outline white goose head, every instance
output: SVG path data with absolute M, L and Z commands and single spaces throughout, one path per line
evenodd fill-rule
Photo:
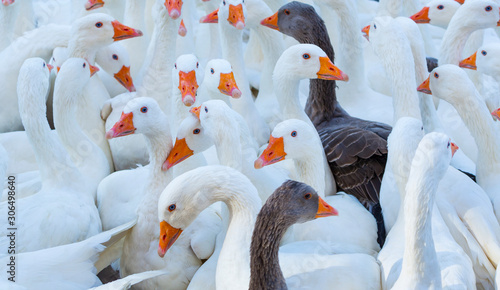
M 124 108 L 121 117 L 115 124 L 106 134 L 106 138 L 108 139 L 125 136 L 136 133 L 139 134 L 143 134 L 147 136 L 155 136 L 159 131 L 163 130 L 165 123 L 167 123 L 167 119 L 165 115 L 161 110 L 158 104 L 154 99 L 147 97 L 140 97 L 130 100 Z
M 189 107 L 193 105 L 196 101 L 197 91 L 199 86 L 197 80 L 203 78 L 200 75 L 201 70 L 198 59 L 195 55 L 191 54 L 185 54 L 178 57 L 176 61 L 172 70 L 172 77 L 174 85 L 178 85 L 178 89 L 181 93 L 182 101 L 185 106 Z
M 335 66 L 322 49 L 315 45 L 311 44 L 297 44 L 285 50 L 277 62 L 273 74 L 273 79 L 280 78 L 282 77 L 295 80 L 308 79 L 342 80 L 347 82 L 348 76 Z
M 221 0 L 218 12 L 218 17 L 219 21 L 227 21 L 231 25 L 237 29 L 240 30 L 244 29 L 246 21 L 247 11 L 245 3 L 244 4 L 245 0 Z
M 205 134 L 205 130 L 201 125 L 199 118 L 194 113 L 187 116 L 181 123 L 178 129 L 175 143 L 162 167 L 163 170 L 168 170 L 173 166 L 183 161 L 193 155 L 204 151 L 213 145 L 213 142 L 211 138 Z
M 460 62 L 459 66 L 465 68 L 471 69 L 492 76 L 497 76 L 500 72 L 500 43 L 497 42 L 493 43 L 486 44 L 480 47 L 474 54 Z
M 457 9 L 457 11 L 450 21 L 450 22 L 460 23 L 460 26 L 466 26 L 472 30 L 483 29 L 498 26 L 500 25 L 500 18 L 499 7 L 497 3 L 492 1 L 486 0 L 479 0 L 475 1 L 467 1 Z
M 267 148 L 263 151 L 260 157 L 255 161 L 254 166 L 257 169 L 267 165 L 273 164 L 282 160 L 289 159 L 297 159 L 301 160 L 307 158 L 308 153 L 317 154 L 319 152 L 310 152 L 316 147 L 319 140 L 317 135 L 317 131 L 304 121 L 296 119 L 288 119 L 276 125 L 276 126 L 271 134 Z
M 49 87 L 49 80 L 50 72 L 54 66 L 46 63 L 43 59 L 37 57 L 26 59 L 20 69 L 17 86 L 17 90 L 19 98 L 19 108 L 21 113 L 23 113 L 24 108 L 39 107 L 45 111 L 45 105 L 47 92 Z M 43 96 L 38 99 L 34 99 L 34 97 L 38 97 Z M 33 106 L 29 105 L 33 104 Z
M 242 94 L 237 85 L 234 76 L 231 65 L 227 60 L 221 59 L 211 59 L 206 65 L 205 71 L 204 84 L 209 91 L 213 93 L 221 93 L 234 98 L 239 98 Z
M 72 24 L 71 33 L 74 39 L 78 39 L 79 42 L 84 44 L 87 48 L 97 48 L 108 45 L 116 41 L 142 36 L 144 34 L 139 30 L 137 30 L 122 24 L 109 15 L 102 13 L 94 13 L 78 19 Z
M 111 75 L 123 86 L 129 91 L 132 92 L 136 91 L 130 72 L 130 60 L 128 52 L 125 47 L 118 43 L 113 43 L 106 47 L 99 49 L 96 55 L 96 61 L 102 68 L 105 71 Z
M 55 73 L 57 74 L 59 71 L 62 65 L 69 57 L 69 52 L 67 48 L 68 47 L 55 47 L 53 51 L 52 56 L 49 62 L 55 69 L 56 67 Z
M 426 4 L 426 5 L 423 9 L 409 17 L 417 23 L 429 23 L 446 29 L 451 19 L 455 13 L 462 4 L 458 2 L 453 0 L 433 0 Z
M 87 84 L 90 79 L 99 69 L 96 67 L 89 64 L 85 59 L 79 58 L 70 58 L 65 61 L 61 67 L 55 82 L 55 91 L 60 91 L 62 96 L 64 96 L 63 92 L 67 89 L 73 91 L 81 92 Z M 70 97 L 66 98 L 65 99 L 73 101 L 73 98 Z M 72 93 L 71 96 L 75 97 Z

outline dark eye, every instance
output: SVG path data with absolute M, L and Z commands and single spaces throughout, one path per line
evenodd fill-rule
M 484 50 L 482 50 L 481 53 L 483 56 L 486 56 L 487 54 L 488 53 Z
M 290 15 L 290 11 L 287 9 L 285 9 L 284 12 L 286 15 Z
M 208 110 L 206 106 L 205 105 L 204 109 L 207 114 L 208 112 Z
M 376 24 L 373 25 L 374 29 L 378 29 L 377 28 Z
M 171 212 L 175 210 L 176 209 L 176 205 L 175 204 L 171 204 L 168 208 L 169 211 Z
M 53 56 L 52 60 L 55 62 L 55 58 Z
M 214 69 L 212 67 L 210 71 L 212 75 L 213 73 L 214 75 Z
M 307 54 L 303 54 L 303 58 L 305 59 L 309 59 L 310 57 L 310 55 L 306 53 Z
M 118 60 L 118 56 L 115 54 L 113 54 L 112 57 L 114 60 Z
M 450 140 L 447 145 L 447 148 L 450 148 L 451 142 L 450 144 Z
M 199 134 L 200 133 L 200 129 L 198 128 L 197 128 L 193 130 L 193 134 Z
M 198 68 L 199 67 L 199 63 L 197 61 L 196 67 Z
M 436 7 L 440 10 L 444 9 L 444 5 L 439 5 Z
M 87 67 L 86 66 L 86 63 L 83 63 L 83 68 Z
M 98 22 L 94 25 L 98 28 L 100 28 L 104 25 L 103 24 L 102 22 Z
M 311 193 L 306 193 L 304 196 L 305 199 L 307 200 L 311 198 L 312 197 Z
M 227 2 L 223 1 L 223 5 L 226 5 L 226 3 Z
M 292 131 L 291 134 L 292 137 L 296 137 L 297 135 L 297 131 Z
M 47 64 L 43 63 L 43 67 L 47 66 L 45 65 Z
M 174 67 L 176 70 L 177 68 L 177 66 L 175 62 Z
M 486 6 L 485 8 L 485 12 L 486 11 L 488 12 L 492 10 L 492 7 L 490 6 Z
M 439 74 L 438 73 L 434 73 L 434 77 L 437 78 L 439 78 Z
M 141 108 L 141 112 L 143 113 L 146 113 L 148 110 L 149 109 L 145 106 Z
M 422 125 L 421 130 L 424 130 L 424 127 Z

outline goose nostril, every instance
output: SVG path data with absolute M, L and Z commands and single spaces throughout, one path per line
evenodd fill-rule
M 177 153 L 175 153 L 174 156 L 175 157 L 179 154 Z
M 272 156 L 273 152 L 269 152 L 271 153 L 268 153 L 268 156 Z
M 162 240 L 165 240 L 166 239 L 166 235 L 163 235 L 162 238 Z

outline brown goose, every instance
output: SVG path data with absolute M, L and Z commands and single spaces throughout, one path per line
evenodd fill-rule
M 315 126 L 321 138 L 330 167 L 335 178 L 338 190 L 344 191 L 357 197 L 376 218 L 378 226 L 378 241 L 381 246 L 385 238 L 385 230 L 379 200 L 379 192 L 387 158 L 387 138 L 392 128 L 386 124 L 362 120 L 351 116 L 337 102 L 335 90 L 336 86 L 335 81 L 328 80 L 312 79 L 310 83 L 309 97 L 306 104 L 305 111 Z M 294 38 L 301 43 L 309 43 L 317 45 L 324 50 L 330 59 L 334 61 L 334 51 L 329 38 L 325 24 L 321 18 L 310 5 L 294 1 L 281 7 L 277 13 L 263 20 L 261 24 L 279 31 Z

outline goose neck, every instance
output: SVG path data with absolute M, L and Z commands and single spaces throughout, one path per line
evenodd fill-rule
M 242 150 L 240 142 L 240 136 L 241 132 L 234 122 L 230 122 L 225 124 L 225 128 L 223 130 L 219 130 L 223 128 L 208 129 L 207 131 L 213 139 L 220 164 L 233 168 L 240 171 L 243 169 L 242 154 Z
M 462 56 L 462 52 L 465 46 L 467 40 L 472 33 L 476 29 L 463 24 L 460 17 L 456 17 L 456 14 L 452 19 L 443 37 L 440 49 L 440 65 L 447 64 L 453 64 L 457 65 L 460 61 Z
M 0 7 L 0 31 L 2 32 L 2 36 L 0 40 L 0 49 L 6 48 L 15 37 L 14 32 L 15 23 L 19 12 L 19 4 L 16 5 L 11 5 L 6 7 L 4 6 Z
M 259 93 L 259 97 L 271 97 L 273 94 L 273 81 L 272 77 L 275 66 L 280 56 L 284 49 L 284 42 L 279 32 L 266 28 L 260 25 L 253 29 L 256 33 L 255 34 L 258 38 L 259 42 L 261 45 L 264 57 L 263 58 L 263 66 L 260 85 Z
M 299 93 L 299 82 L 300 80 L 288 77 L 276 68 L 273 77 L 275 94 L 283 115 L 283 119 L 287 119 L 294 118 L 299 119 L 308 123 L 312 125 L 311 121 L 302 108 L 300 104 Z
M 320 153 L 323 151 L 314 150 L 310 148 L 312 153 L 313 151 L 317 154 L 310 154 L 304 159 L 294 159 L 294 163 L 296 171 L 296 180 L 303 182 L 313 187 L 317 192 L 320 197 L 325 198 L 325 173 L 323 163 L 323 155 Z M 322 150 L 324 148 L 319 148 Z
M 145 27 L 144 10 L 145 12 L 146 5 L 146 1 L 136 0 L 126 0 L 124 14 L 124 23 L 126 23 L 132 27 L 138 28 L 142 28 Z

